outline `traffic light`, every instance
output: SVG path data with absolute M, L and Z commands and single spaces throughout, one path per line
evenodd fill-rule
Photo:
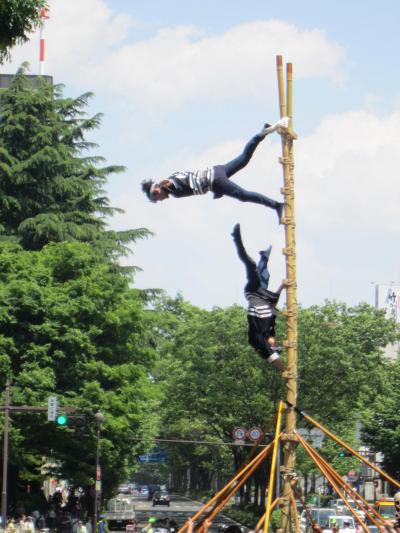
M 68 419 L 66 415 L 65 414 L 61 414 L 57 416 L 56 420 L 57 426 L 61 426 L 62 427 L 67 425 Z
M 85 423 L 85 415 L 79 414 L 74 416 L 74 431 L 76 436 L 82 436 L 84 435 Z
M 348 457 L 352 457 L 353 454 L 350 452 L 340 451 L 342 452 L 339 452 L 338 456 L 341 458 Z

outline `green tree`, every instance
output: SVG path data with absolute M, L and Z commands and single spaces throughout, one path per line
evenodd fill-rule
M 62 242 L 68 240 L 77 240 L 90 243 L 103 254 L 115 259 L 127 251 L 128 244 L 134 240 L 149 235 L 149 231 L 143 228 L 121 232 L 107 230 L 106 219 L 119 210 L 111 206 L 103 188 L 111 174 L 123 171 L 124 167 L 114 165 L 99 167 L 104 158 L 86 154 L 96 145 L 86 140 L 85 136 L 100 124 L 101 114 L 87 118 L 85 111 L 90 93 L 85 94 L 78 98 L 63 98 L 61 86 L 50 86 L 40 80 L 34 87 L 21 68 L 9 88 L 1 93 L 0 102 L 0 229 L 4 237 L 17 239 L 26 249 L 38 249 L 50 242 Z
M 17 44 L 28 40 L 28 35 L 41 24 L 41 19 L 40 14 L 41 8 L 46 6 L 46 0 L 3 0 L 0 4 L 0 63 L 9 57 L 10 48 Z
M 179 298 L 173 301 L 163 302 L 161 309 L 162 323 L 158 329 L 161 360 L 156 369 L 155 379 L 160 382 L 166 401 L 161 410 L 163 429 L 168 438 L 178 437 L 185 439 L 233 443 L 232 432 L 235 427 L 243 425 L 248 428 L 255 426 L 270 430 L 265 424 L 274 418 L 275 401 L 279 396 L 280 380 L 272 368 L 261 359 L 247 343 L 246 311 L 237 305 L 225 309 L 215 308 L 211 311 L 198 309 Z M 188 481 L 187 473 L 190 468 L 190 490 L 202 490 L 219 485 L 228 479 L 245 458 L 250 450 L 239 447 L 183 444 L 174 445 L 171 466 L 176 485 L 186 489 Z M 259 481 L 265 483 L 265 473 Z
M 155 354 L 145 341 L 148 326 L 140 291 L 129 288 L 128 279 L 115 270 L 109 262 L 100 262 L 97 254 L 88 244 L 75 242 L 46 245 L 41 251 L 24 251 L 18 245 L 2 242 L 0 246 L 0 358 L 2 374 L 12 377 L 13 404 L 45 405 L 49 394 L 57 394 L 62 405 L 76 406 L 87 418 L 86 436 L 79 438 L 69 429 L 57 429 L 54 423 L 46 423 L 43 415 L 27 413 L 13 415 L 12 430 L 11 463 L 19 468 L 17 480 L 24 482 L 41 479 L 40 468 L 43 464 L 43 456 L 60 462 L 59 473 L 73 483 L 88 484 L 94 475 L 95 454 L 96 448 L 94 413 L 100 408 L 106 417 L 101 438 L 102 460 L 106 494 L 110 491 L 127 471 L 137 452 L 147 447 L 138 438 L 147 443 L 157 432 L 157 418 L 152 407 L 158 403 L 157 393 L 148 376 Z
M 107 218 L 115 213 L 103 189 L 111 174 L 124 169 L 118 166 L 100 166 L 102 158 L 85 153 L 94 146 L 85 136 L 100 123 L 100 116 L 86 117 L 85 108 L 89 94 L 76 99 L 62 97 L 62 87 L 52 87 L 40 82 L 33 86 L 21 68 L 9 89 L 0 95 L 0 294 L 0 368 L 12 379 L 14 404 L 43 405 L 49 394 L 57 394 L 62 405 L 73 405 L 87 416 L 86 436 L 78 440 L 69 428 L 56 430 L 54 424 L 38 423 L 38 414 L 13 414 L 11 467 L 15 469 L 14 483 L 39 482 L 43 456 L 52 459 L 59 465 L 59 473 L 73 482 L 84 484 L 93 481 L 96 431 L 93 415 L 100 408 L 106 416 L 101 442 L 106 495 L 131 468 L 136 453 L 152 447 L 152 439 L 158 431 L 156 410 L 159 399 L 158 390 L 149 377 L 156 353 L 150 344 L 149 314 L 145 313 L 145 293 L 131 287 L 133 269 L 121 268 L 119 257 L 127 252 L 129 244 L 151 233 L 143 228 L 118 233 L 107 228 Z
M 384 455 L 384 469 L 395 478 L 399 480 L 400 474 L 400 416 L 399 412 L 400 398 L 400 363 L 398 360 L 394 362 L 388 362 L 385 374 L 385 387 L 376 397 L 370 405 L 364 420 L 364 438 L 367 444 L 375 451 L 381 451 Z

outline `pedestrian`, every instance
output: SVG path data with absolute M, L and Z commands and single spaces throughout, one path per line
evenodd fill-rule
M 22 529 L 23 533 L 33 533 L 35 530 L 35 528 L 32 516 L 27 516 L 24 522 L 23 521 Z
M 99 516 L 99 520 L 97 523 L 97 533 L 109 533 L 108 525 L 104 514 L 100 514 Z
M 281 285 L 276 292 L 268 290 L 269 279 L 268 264 L 271 246 L 266 250 L 260 252 L 260 259 L 258 265 L 255 262 L 247 253 L 244 247 L 241 236 L 240 225 L 236 224 L 233 229 L 232 236 L 236 246 L 239 257 L 246 267 L 247 281 L 244 289 L 245 296 L 248 302 L 247 321 L 248 319 L 248 339 L 250 344 L 259 354 L 280 371 L 284 371 L 284 366 L 280 357 L 280 348 L 276 345 L 275 334 L 276 308 L 281 292 L 286 284 Z
M 261 131 L 250 139 L 241 154 L 226 164 L 213 166 L 202 171 L 183 171 L 174 173 L 168 178 L 156 183 L 150 179 L 142 181 L 142 189 L 150 201 L 155 202 L 163 201 L 171 196 L 178 198 L 204 194 L 210 191 L 214 193 L 214 199 L 228 196 L 243 202 L 249 202 L 263 205 L 276 211 L 280 224 L 283 211 L 283 203 L 271 199 L 259 193 L 246 190 L 230 180 L 232 176 L 247 165 L 260 142 L 269 134 L 280 129 L 287 129 L 289 122 L 289 118 L 285 117 L 273 125 L 265 124 Z
M 149 517 L 147 525 L 141 530 L 144 533 L 153 533 L 154 531 L 154 527 L 157 521 L 158 520 L 154 517 Z
M 78 523 L 77 533 L 87 533 L 87 529 L 86 527 L 80 519 Z

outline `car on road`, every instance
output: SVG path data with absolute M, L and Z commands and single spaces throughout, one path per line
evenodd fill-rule
M 335 512 L 330 508 L 316 508 L 308 508 L 308 514 L 306 510 L 302 511 L 300 524 L 301 530 L 307 533 L 312 532 L 312 525 L 309 519 L 309 514 L 310 514 L 314 522 L 318 524 L 323 528 L 328 525 L 329 517 Z
M 170 497 L 167 491 L 158 491 L 154 493 L 152 501 L 152 506 L 161 505 L 165 505 L 170 506 Z
M 322 531 L 322 533 L 332 533 L 332 529 L 335 525 L 338 529 L 338 532 L 341 533 L 344 531 L 347 533 L 356 533 L 356 529 L 353 516 L 349 515 L 330 515 L 328 522 L 328 527 L 325 527 Z
M 394 498 L 382 498 L 376 502 L 375 507 L 376 511 L 386 520 L 390 520 L 395 518 L 395 514 L 396 512 L 394 504 Z
M 142 486 L 139 491 L 140 496 L 146 496 L 146 498 L 149 494 L 149 490 L 147 486 Z

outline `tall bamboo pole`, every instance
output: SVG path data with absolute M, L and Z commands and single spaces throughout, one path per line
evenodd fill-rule
M 282 57 L 277 55 L 277 67 L 280 111 L 281 117 L 288 116 L 290 120 L 289 127 L 289 132 L 282 132 L 281 136 L 282 142 L 282 155 L 280 159 L 283 169 L 284 186 L 282 190 L 285 206 L 285 213 L 283 222 L 285 226 L 285 248 L 283 252 L 286 258 L 287 306 L 285 314 L 287 321 L 287 337 L 285 344 L 287 351 L 287 369 L 283 376 L 286 380 L 288 409 L 285 422 L 285 432 L 282 439 L 285 443 L 284 448 L 284 463 L 281 469 L 283 476 L 282 504 L 282 513 L 281 528 L 284 533 L 290 531 L 290 505 L 292 490 L 291 481 L 294 474 L 295 462 L 296 437 L 295 433 L 296 425 L 296 413 L 295 409 L 297 398 L 297 306 L 296 283 L 296 252 L 295 229 L 294 184 L 294 173 L 293 140 L 295 136 L 291 134 L 293 130 L 292 81 L 292 63 L 287 63 L 286 68 L 286 101 L 285 96 L 283 74 Z
M 283 403 L 281 400 L 279 403 L 275 434 L 271 464 L 270 471 L 269 486 L 267 502 L 264 525 L 263 533 L 268 533 L 269 522 L 270 518 L 271 510 L 272 499 L 274 490 L 274 484 L 275 474 L 277 459 L 277 453 L 279 449 L 279 443 L 281 428 L 281 423 L 283 408 Z M 279 477 L 279 472 L 277 474 Z

